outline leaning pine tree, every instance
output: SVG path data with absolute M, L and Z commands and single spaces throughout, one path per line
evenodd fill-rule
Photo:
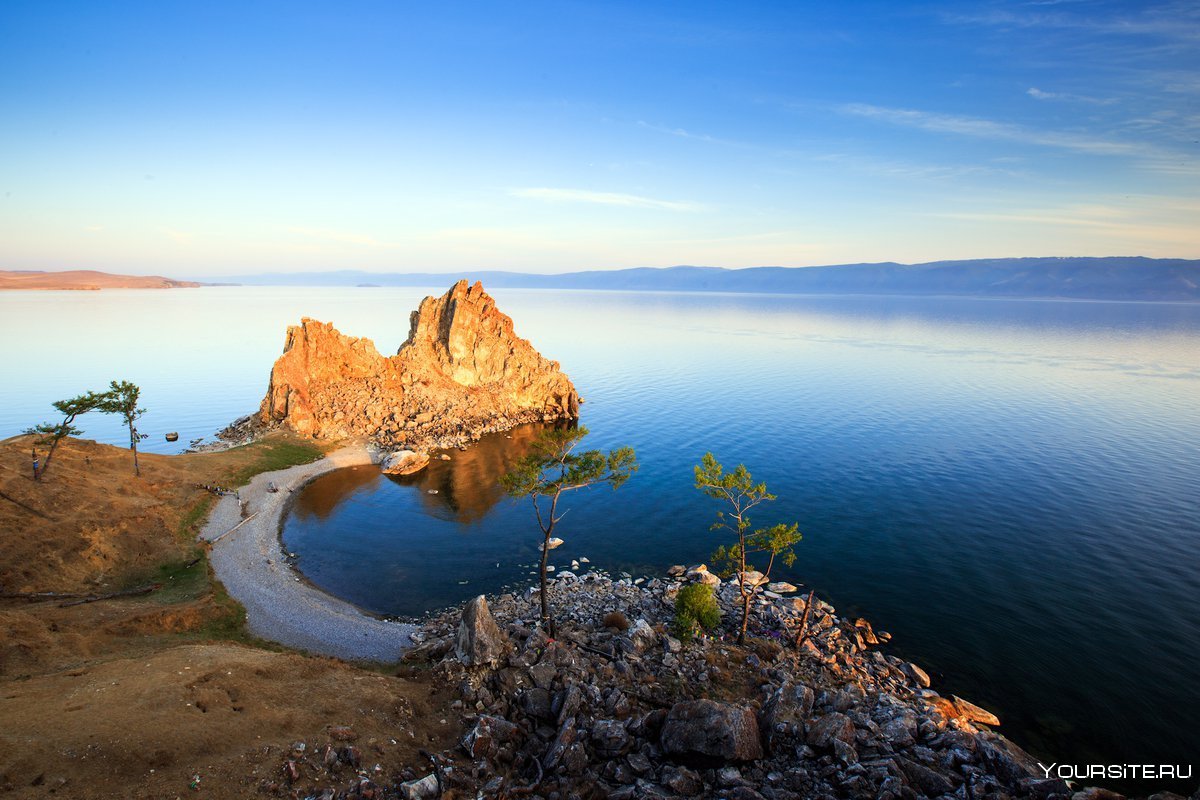
M 110 390 L 102 395 L 103 399 L 99 406 L 99 410 L 105 413 L 114 413 L 120 415 L 128 428 L 129 432 L 135 475 L 140 476 L 140 469 L 138 459 L 138 443 L 148 436 L 137 431 L 136 422 L 146 411 L 142 408 L 138 408 L 140 393 L 140 387 L 128 381 L 111 381 Z
M 754 569 L 747 557 L 754 554 L 769 554 L 761 583 L 766 581 L 777 557 L 788 567 L 795 562 L 794 545 L 802 539 L 796 523 L 790 525 L 780 524 L 751 531 L 751 522 L 748 512 L 761 503 L 775 500 L 776 496 L 768 492 L 765 482 L 755 483 L 745 465 L 740 465 L 727 474 L 712 453 L 706 453 L 701 464 L 694 468 L 696 488 L 723 503 L 725 510 L 719 510 L 712 530 L 724 530 L 736 536 L 736 542 L 718 548 L 712 556 L 720 576 L 734 578 L 742 599 L 742 613 L 737 642 L 744 645 L 751 601 L 758 586 L 746 574 Z
M 88 392 L 80 396 L 54 402 L 52 406 L 63 415 L 63 421 L 52 423 L 42 423 L 34 427 L 27 429 L 26 433 L 38 436 L 37 444 L 48 448 L 45 460 L 39 468 L 36 462 L 36 448 L 34 457 L 35 461 L 34 476 L 35 480 L 41 480 L 48 470 L 56 450 L 63 439 L 77 435 L 83 431 L 73 424 L 77 417 L 100 407 L 108 395 Z
M 566 512 L 559 510 L 560 498 L 567 492 L 604 484 L 616 490 L 638 469 L 635 453 L 631 447 L 622 447 L 610 451 L 607 455 L 598 450 L 575 453 L 576 446 L 589 432 L 584 426 L 572 429 L 553 429 L 543 432 L 534 442 L 529 453 L 519 461 L 515 468 L 501 478 L 501 483 L 509 495 L 516 498 L 527 497 L 531 500 L 542 538 L 539 578 L 541 619 L 550 636 L 556 636 L 555 623 L 549 612 L 548 597 L 547 565 L 553 531 Z

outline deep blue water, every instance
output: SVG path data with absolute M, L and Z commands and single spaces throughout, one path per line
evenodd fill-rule
M 943 686 L 997 711 L 1008 734 L 1046 760 L 1067 763 L 1194 763 L 1200 748 L 1195 722 L 1200 713 L 1200 306 L 984 300 L 497 291 L 498 303 L 542 352 L 561 361 L 581 392 L 590 447 L 632 445 L 643 468 L 622 490 L 573 495 L 553 562 L 561 568 L 580 555 L 611 571 L 658 572 L 670 564 L 702 561 L 720 540 L 707 529 L 715 508 L 692 488 L 691 468 L 708 449 L 728 465 L 743 462 L 780 497 L 755 522 L 798 521 L 805 536 L 795 568 L 776 573 L 815 588 L 844 613 L 861 614 L 895 635 L 894 650 L 942 673 Z M 0 388 L 0 434 L 15 433 L 53 399 L 119 376 L 144 383 L 152 432 L 180 428 L 181 438 L 205 434 L 258 405 L 285 325 L 306 313 L 375 339 L 385 353 L 400 345 L 421 290 L 205 289 L 190 293 L 46 293 L 30 299 L 0 296 L 0 326 L 23 330 L 36 319 L 56 320 L 47 336 L 6 357 L 16 378 Z M 313 582 L 376 612 L 410 616 L 527 578 L 538 544 L 529 507 L 503 498 L 494 482 L 529 430 L 484 443 L 406 482 L 358 469 L 331 474 L 306 491 L 283 533 Z M 120 429 L 84 426 L 90 434 L 119 444 Z M 69 326 L 87 324 L 89 337 L 71 336 Z
M 1196 758 L 1200 643 L 1200 308 L 1119 304 L 885 299 L 607 295 L 546 299 L 556 335 L 532 338 L 564 363 L 587 401 L 582 414 L 593 447 L 632 445 L 643 468 L 620 492 L 600 490 L 572 497 L 552 562 L 562 569 L 580 555 L 613 572 L 655 573 L 671 564 L 702 561 L 721 540 L 707 529 L 716 508 L 692 487 L 691 468 L 708 449 L 730 466 L 742 461 L 780 497 L 756 521 L 798 521 L 805 536 L 796 566 L 779 574 L 816 588 L 845 613 L 861 613 L 896 635 L 897 650 L 944 674 L 944 686 L 997 710 L 1011 735 L 1051 761 L 1067 763 L 1189 763 Z M 285 541 L 310 579 L 374 611 L 411 616 L 530 576 L 538 541 L 529 505 L 503 498 L 493 482 L 519 448 L 521 436 L 485 442 L 479 464 L 435 464 L 429 475 L 402 482 L 366 470 L 329 477 L 308 492 L 325 516 L 302 503 L 285 528 Z

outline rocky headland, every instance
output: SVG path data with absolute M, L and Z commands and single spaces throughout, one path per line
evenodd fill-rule
M 411 315 L 409 336 L 394 356 L 383 356 L 369 339 L 344 336 L 330 324 L 306 318 L 288 329 L 284 352 L 272 368 L 269 389 L 255 421 L 266 426 L 283 425 L 298 433 L 320 439 L 366 438 L 386 447 L 424 451 L 430 448 L 455 446 L 489 432 L 511 428 L 522 423 L 574 418 L 578 415 L 579 398 L 574 386 L 557 363 L 541 356 L 528 341 L 516 335 L 511 318 L 501 312 L 480 283 L 470 284 L 464 279 L 439 298 L 427 297 Z
M 740 647 L 720 631 L 685 642 L 671 628 L 676 593 L 689 581 L 712 585 L 727 618 L 737 618 L 738 589 L 700 568 L 677 568 L 661 579 L 615 579 L 597 570 L 580 576 L 563 571 L 551 583 L 551 603 L 559 623 L 559 638 L 549 638 L 539 625 L 537 589 L 484 598 L 431 618 L 411 636 L 418 645 L 405 659 L 407 668 L 458 690 L 448 722 L 463 732 L 456 746 L 434 753 L 389 781 L 359 771 L 357 779 L 319 795 L 308 788 L 346 774 L 337 743 L 302 743 L 280 767 L 284 778 L 263 783 L 268 794 L 336 798 L 632 798 L 715 797 L 742 800 L 790 800 L 802 798 L 957 799 L 1116 800 L 1120 795 L 1047 777 L 1035 758 L 994 730 L 1001 722 L 990 712 L 960 697 L 940 695 L 923 669 L 886 651 L 887 636 L 862 619 L 842 618 L 825 602 L 761 591 L 755 600 L 749 642 Z M 1182 798 L 1162 792 L 1158 800 Z
M 971 796 L 1065 796 L 1066 788 L 1037 783 L 1036 761 L 981 723 L 998 723 L 988 712 L 938 695 L 921 669 L 879 649 L 882 640 L 865 620 L 841 619 L 827 604 L 815 599 L 801 638 L 807 600 L 762 593 L 755 602 L 749 646 L 739 647 L 722 635 L 685 642 L 671 633 L 675 596 L 687 580 L 715 582 L 703 568 L 672 578 L 637 581 L 592 573 L 579 577 L 560 573 L 550 593 L 562 631 L 554 641 L 536 627 L 535 591 L 495 598 L 490 609 L 503 632 L 501 642 L 489 647 L 505 654 L 488 665 L 466 666 L 483 626 L 471 621 L 478 613 L 430 621 L 424 653 L 447 655 L 438 668 L 459 686 L 467 716 L 463 746 L 479 765 L 477 781 L 496 790 L 536 786 L 537 794 L 590 797 L 726 797 L 747 800 L 811 797 L 941 797 L 970 787 Z M 740 596 L 728 581 L 715 587 L 726 618 L 736 619 Z

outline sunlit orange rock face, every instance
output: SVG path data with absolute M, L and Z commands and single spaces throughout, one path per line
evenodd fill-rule
M 452 445 L 526 422 L 573 418 L 578 415 L 578 394 L 557 362 L 542 357 L 527 340 L 516 336 L 511 318 L 499 311 L 480 283 L 459 282 L 440 298 L 426 297 L 411 316 L 410 335 L 395 356 L 383 357 L 370 339 L 343 336 L 330 324 L 306 318 L 288 329 L 284 352 L 272 369 L 270 384 L 259 413 L 267 424 L 281 424 L 315 438 L 368 437 L 384 444 L 421 448 Z

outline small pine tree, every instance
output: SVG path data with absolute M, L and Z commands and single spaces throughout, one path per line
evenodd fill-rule
M 727 473 L 711 452 L 705 454 L 700 465 L 694 468 L 695 486 L 708 496 L 723 502 L 729 510 L 718 510 L 712 529 L 724 529 L 736 537 L 736 543 L 719 547 L 713 556 L 719 575 L 734 578 L 742 599 L 742 615 L 737 642 L 744 645 L 751 600 L 756 587 L 747 585 L 744 574 L 754 569 L 746 558 L 756 553 L 769 553 L 769 561 L 762 575 L 767 578 L 777 556 L 789 567 L 795 562 L 794 545 L 802 539 L 796 523 L 789 525 L 780 524 L 752 531 L 748 512 L 761 503 L 775 500 L 776 496 L 768 492 L 765 482 L 755 483 L 745 465 L 739 465 L 731 472 Z
M 145 408 L 137 408 L 141 388 L 128 381 L 112 381 L 108 392 L 100 396 L 104 398 L 98 407 L 101 412 L 120 414 L 128 427 L 130 439 L 130 449 L 132 450 L 135 475 L 140 476 L 140 468 L 138 458 L 138 443 L 149 436 L 137 432 L 136 422 L 145 412 Z
M 571 429 L 552 429 L 544 432 L 533 442 L 530 452 L 508 473 L 501 478 L 501 484 L 509 495 L 516 498 L 527 497 L 531 500 L 543 539 L 539 572 L 541 618 L 551 637 L 556 635 L 554 622 L 549 612 L 547 572 L 548 555 L 553 531 L 566 512 L 559 513 L 558 506 L 562 495 L 567 492 L 599 485 L 608 485 L 615 490 L 621 486 L 638 468 L 633 448 L 624 447 L 613 450 L 606 455 L 597 449 L 576 454 L 575 448 L 589 432 L 585 427 Z

